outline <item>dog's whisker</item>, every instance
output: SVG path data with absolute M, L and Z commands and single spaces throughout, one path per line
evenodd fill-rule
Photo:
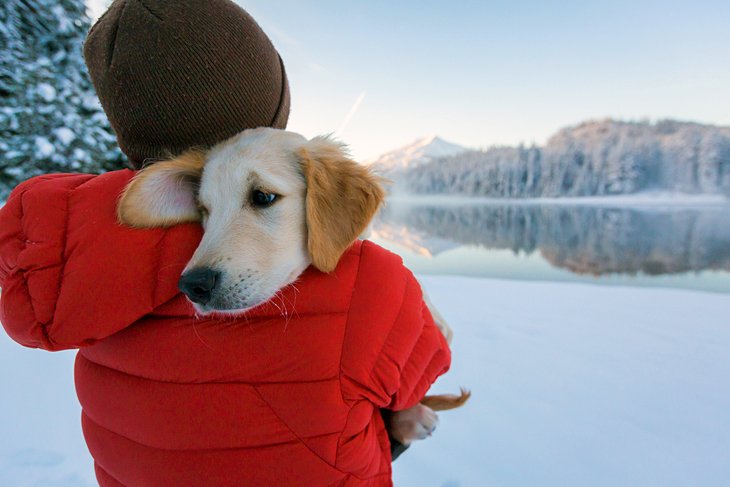
M 197 329 L 196 323 L 194 321 L 193 323 L 193 329 L 197 337 L 204 346 L 211 350 L 215 349 L 211 346 L 202 338 Z
M 296 310 L 296 294 L 293 302 L 287 300 L 287 303 L 291 305 L 292 307 L 293 312 L 296 316 L 297 311 Z M 279 295 L 280 294 L 283 304 L 286 297 L 285 293 L 282 291 L 280 291 Z M 292 316 L 290 315 L 289 314 L 287 309 L 287 323 L 291 320 Z
M 282 316 L 284 316 L 284 314 L 282 308 L 272 300 L 270 301 L 273 306 L 277 308 Z
M 296 306 L 297 295 L 299 294 L 299 290 L 296 286 L 292 284 L 292 288 L 296 291 L 293 296 L 293 301 L 289 301 L 289 305 L 290 303 L 292 305 L 292 309 L 295 317 L 298 317 L 298 314 Z M 282 290 L 282 292 L 282 297 L 284 294 Z
M 285 322 L 284 331 L 287 330 L 290 319 L 286 306 L 283 299 L 283 294 L 281 291 L 277 291 L 274 295 L 270 301 L 272 305 L 278 309 L 281 315 L 285 318 Z M 275 301 L 276 298 L 279 298 L 281 305 L 280 307 Z
M 280 291 L 276 294 L 278 294 L 282 304 L 282 306 L 284 309 L 285 324 L 284 331 L 286 331 L 291 318 L 287 309 L 284 297 L 284 292 Z

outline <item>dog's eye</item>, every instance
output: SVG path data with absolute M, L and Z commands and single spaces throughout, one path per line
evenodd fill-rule
M 259 190 L 255 190 L 252 194 L 251 201 L 255 207 L 264 208 L 272 205 L 277 199 L 278 195 L 271 193 L 267 193 Z

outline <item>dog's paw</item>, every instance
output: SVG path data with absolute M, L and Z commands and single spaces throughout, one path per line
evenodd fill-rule
M 438 424 L 438 415 L 430 408 L 421 404 L 417 405 L 409 409 L 393 413 L 390 424 L 390 433 L 392 437 L 404 445 L 409 445 L 412 441 L 424 439 L 432 435 Z

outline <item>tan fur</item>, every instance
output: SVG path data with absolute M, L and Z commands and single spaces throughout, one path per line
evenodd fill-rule
M 455 409 L 464 406 L 471 396 L 471 392 L 461 387 L 460 395 L 440 395 L 426 396 L 420 403 L 436 411 L 442 411 Z
M 193 150 L 171 160 L 159 162 L 139 172 L 133 179 L 124 191 L 121 196 L 117 211 L 119 221 L 123 224 L 138 228 L 167 227 L 186 222 L 195 222 L 200 220 L 200 214 L 195 205 L 195 187 L 198 183 L 203 170 L 206 156 L 202 151 Z M 178 184 L 181 198 L 189 198 L 192 205 L 174 206 L 169 199 L 169 192 L 163 192 L 158 189 L 168 184 Z
M 341 145 L 319 136 L 298 151 L 307 184 L 306 213 L 308 236 L 308 249 L 314 266 L 324 272 L 330 272 L 334 270 L 342 254 L 365 229 L 384 200 L 384 192 L 379 179 L 365 167 L 351 160 Z

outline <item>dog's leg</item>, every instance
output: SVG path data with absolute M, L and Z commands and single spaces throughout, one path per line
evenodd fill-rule
M 434 432 L 438 424 L 438 415 L 430 408 L 421 404 L 417 405 L 409 409 L 392 413 L 388 427 L 390 435 L 399 442 L 406 446 L 410 445 L 413 441 L 427 438 Z
M 404 445 L 409 445 L 412 441 L 424 439 L 432 434 L 439 421 L 436 412 L 459 408 L 465 404 L 471 396 L 470 392 L 462 388 L 460 395 L 449 395 L 427 396 L 417 405 L 409 409 L 392 413 L 389 425 L 387 425 L 390 435 Z

